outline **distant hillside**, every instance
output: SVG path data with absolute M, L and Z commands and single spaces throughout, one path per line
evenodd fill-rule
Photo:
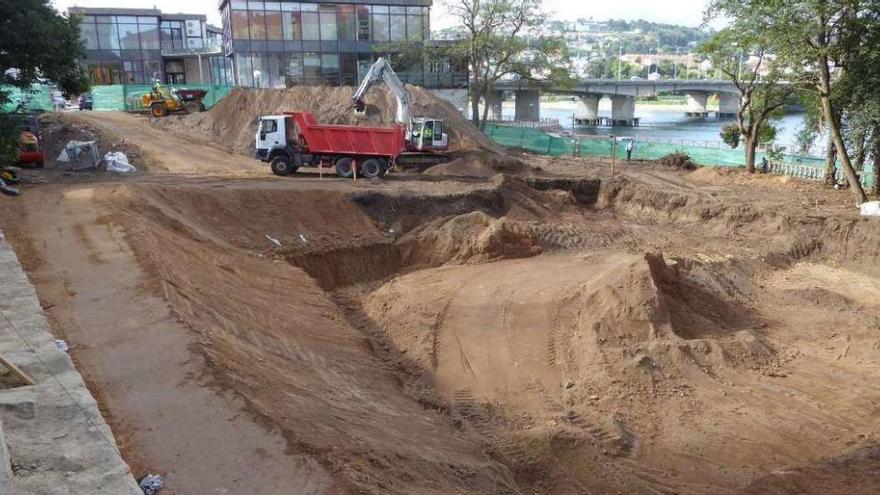
M 711 36 L 712 31 L 699 28 L 653 22 L 645 20 L 628 21 L 611 19 L 607 20 L 594 20 L 590 18 L 580 18 L 573 21 L 564 21 L 558 20 L 550 22 L 539 34 L 545 36 L 564 37 L 572 41 L 575 49 L 585 43 L 590 51 L 608 52 L 605 55 L 615 55 L 622 48 L 623 53 L 655 53 L 659 47 L 661 53 L 673 53 L 677 50 L 683 53 L 693 50 L 701 42 Z M 433 31 L 434 39 L 454 39 L 458 33 L 456 27 Z M 623 46 L 618 47 L 618 39 Z

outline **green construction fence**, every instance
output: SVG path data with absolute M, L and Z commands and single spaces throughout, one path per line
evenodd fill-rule
M 141 96 L 151 91 L 153 85 L 104 85 L 92 87 L 94 110 L 140 111 L 145 109 L 141 107 L 140 100 Z M 232 91 L 232 86 L 204 84 L 179 84 L 177 85 L 168 85 L 169 89 L 199 89 L 207 91 L 203 101 L 206 108 L 210 108 Z
M 150 92 L 152 85 L 101 85 L 91 87 L 94 110 L 100 110 L 133 111 L 140 110 L 140 96 Z M 6 92 L 10 101 L 0 106 L 0 112 L 10 112 L 20 108 L 30 111 L 52 111 L 51 86 L 43 84 L 34 84 L 28 89 L 23 90 L 12 86 L 1 86 L 0 90 Z M 207 91 L 203 101 L 206 107 L 210 108 L 232 91 L 232 86 L 204 84 L 181 84 L 168 86 L 172 89 L 201 89 Z M 77 101 L 71 101 L 75 106 Z
M 53 108 L 51 96 L 51 86 L 43 84 L 34 84 L 28 89 L 22 89 L 12 86 L 0 86 L 0 89 L 7 94 L 9 101 L 0 106 L 0 112 L 7 113 L 22 108 L 27 111 L 51 111 Z
M 607 138 L 568 136 L 544 131 L 537 128 L 487 123 L 484 132 L 497 143 L 505 147 L 526 150 L 540 155 L 557 156 L 611 157 L 612 141 Z M 636 160 L 657 160 L 671 153 L 680 152 L 687 153 L 696 164 L 707 166 L 745 167 L 745 159 L 743 151 L 724 147 L 711 147 L 654 141 L 649 138 L 645 139 L 634 138 L 632 158 Z M 774 172 L 815 180 L 821 179 L 825 163 L 824 159 L 794 155 L 784 155 L 782 162 L 773 165 Z M 862 183 L 868 186 L 873 184 L 872 174 L 868 172 L 873 167 L 866 165 L 866 172 L 860 176 Z M 618 141 L 615 151 L 616 157 L 622 159 L 626 157 L 625 145 Z M 757 161 L 761 161 L 766 153 L 758 152 Z

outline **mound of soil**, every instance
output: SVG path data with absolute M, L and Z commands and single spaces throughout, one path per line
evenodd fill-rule
M 662 157 L 658 160 L 661 165 L 677 169 L 686 170 L 692 170 L 698 167 L 688 154 L 681 152 L 675 152 Z
M 286 89 L 254 89 L 236 88 L 207 112 L 153 120 L 155 126 L 177 133 L 182 133 L 198 140 L 209 140 L 224 144 L 242 155 L 252 155 L 257 124 L 259 116 L 277 114 L 287 111 L 308 111 L 313 113 L 319 123 L 353 125 L 390 126 L 395 121 L 396 101 L 391 91 L 382 85 L 370 91 L 366 98 L 367 107 L 365 115 L 356 115 L 350 99 L 355 89 L 351 87 L 317 87 L 301 86 Z M 449 135 L 451 152 L 479 150 L 502 154 L 501 149 L 475 127 L 450 103 L 417 86 L 406 86 L 412 97 L 412 112 L 414 116 L 429 116 L 444 120 L 445 130 Z
M 497 153 L 489 151 L 466 151 L 468 152 L 457 153 L 451 161 L 431 167 L 424 172 L 430 175 L 449 176 L 486 177 L 499 173 L 518 175 L 527 173 L 531 171 L 530 167 L 519 159 L 510 155 Z

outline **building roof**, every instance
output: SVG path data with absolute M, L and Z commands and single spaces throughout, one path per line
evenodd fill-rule
M 78 7 L 68 7 L 68 13 L 75 13 L 87 15 L 113 15 L 156 16 L 160 16 L 161 12 L 156 9 L 145 9 L 123 8 L 100 8 Z
M 68 12 L 86 15 L 109 15 L 132 16 L 153 16 L 160 17 L 164 20 L 198 20 L 205 22 L 208 16 L 201 14 L 169 13 L 164 13 L 157 9 L 116 8 L 106 8 L 74 7 L 68 8 Z
M 434 0 L 343 0 L 296 0 L 297 3 L 335 4 L 343 3 L 361 5 L 383 5 L 406 6 L 420 6 L 431 7 Z M 231 0 L 219 0 L 217 9 L 222 10 L 225 5 Z M 281 0 L 283 3 L 295 0 Z

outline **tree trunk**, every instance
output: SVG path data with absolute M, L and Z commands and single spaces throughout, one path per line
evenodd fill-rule
M 880 196 L 880 126 L 874 128 L 872 157 L 873 161 L 873 194 L 876 196 Z
M 756 172 L 755 165 L 755 161 L 757 144 L 758 138 L 753 134 L 749 134 L 751 135 L 746 136 L 745 147 L 745 154 L 746 166 L 748 173 L 752 174 Z
M 826 185 L 832 186 L 835 184 L 836 166 L 836 148 L 832 138 L 829 133 L 826 154 L 826 159 L 825 174 L 824 176 Z
M 475 126 L 479 126 L 479 102 L 481 98 L 480 90 L 479 85 L 475 83 L 472 88 L 472 122 Z
M 822 106 L 823 113 L 825 114 L 829 132 L 837 151 L 844 172 L 847 178 L 853 195 L 858 205 L 864 202 L 868 199 L 863 189 L 854 170 L 845 146 L 837 120 L 834 116 L 833 110 L 830 98 L 831 88 L 831 77 L 827 57 L 819 56 L 819 69 L 820 77 L 819 94 Z
M 485 131 L 485 126 L 488 118 L 488 114 L 490 109 L 491 103 L 489 96 L 492 92 L 487 90 L 485 94 L 483 112 L 481 120 L 479 124 L 479 128 L 481 131 Z
M 868 200 L 849 158 L 840 130 L 835 119 L 829 117 L 828 122 L 829 132 L 837 149 L 837 153 L 851 190 L 855 200 L 860 204 Z M 822 101 L 823 109 L 827 117 L 832 116 L 832 109 L 830 99 L 826 93 L 819 97 Z

